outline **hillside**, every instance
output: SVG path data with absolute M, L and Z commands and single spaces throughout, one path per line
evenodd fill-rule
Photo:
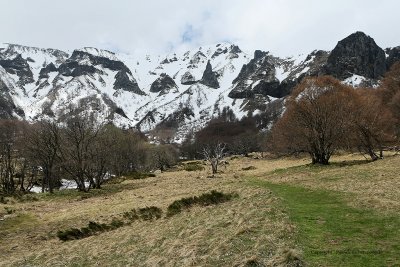
M 267 112 L 270 103 L 283 98 L 306 76 L 329 74 L 353 86 L 373 86 L 377 85 L 387 69 L 399 58 L 399 47 L 384 50 L 378 46 L 372 38 L 361 32 L 357 32 L 342 40 L 330 51 L 315 50 L 309 54 L 280 58 L 262 50 L 250 51 L 243 51 L 235 44 L 224 43 L 202 47 L 190 51 L 178 52 L 160 56 L 117 54 L 95 48 L 83 48 L 68 52 L 52 49 L 46 49 L 10 44 L 0 45 L 0 118 L 6 119 L 13 118 L 34 121 L 44 119 L 63 120 L 71 113 L 89 113 L 99 122 L 112 122 L 121 127 L 135 127 L 145 132 L 159 128 L 172 129 L 176 142 L 180 142 L 188 132 L 201 128 L 211 119 L 218 116 L 224 108 L 229 107 L 238 118 L 251 114 Z
M 0 205 L 0 266 L 7 266 L 169 266 L 281 266 L 334 266 L 396 266 L 400 264 L 399 252 L 400 236 L 399 161 L 399 156 L 388 156 L 383 160 L 369 162 L 358 155 L 341 155 L 335 157 L 329 166 L 307 166 L 308 159 L 299 158 L 257 159 L 242 157 L 227 158 L 228 163 L 214 179 L 207 178 L 210 172 L 209 168 L 192 172 L 185 171 L 182 165 L 173 170 L 142 180 L 118 179 L 99 190 L 92 190 L 88 193 L 67 190 L 51 194 L 26 195 L 21 198 L 6 198 Z M 60 241 L 56 235 L 59 230 L 84 227 L 90 221 L 106 223 L 128 211 L 151 206 L 159 207 L 164 212 L 160 220 L 135 221 L 125 226 L 78 240 Z M 183 197 L 198 196 L 213 190 L 238 194 L 235 198 L 221 204 L 204 207 L 195 206 L 171 217 L 165 215 L 168 205 Z

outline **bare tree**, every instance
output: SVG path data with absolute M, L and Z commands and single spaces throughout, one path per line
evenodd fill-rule
M 16 190 L 18 186 L 14 179 L 19 167 L 19 155 L 18 144 L 22 138 L 23 134 L 21 127 L 21 123 L 17 121 L 5 120 L 0 122 L 0 186 L 4 193 L 9 194 L 13 194 Z M 23 183 L 22 185 L 21 185 L 23 190 Z
M 66 126 L 63 130 L 61 152 L 61 157 L 63 162 L 62 167 L 65 172 L 77 183 L 78 190 L 87 192 L 91 187 L 86 187 L 85 182 L 88 181 L 88 177 L 92 177 L 90 173 L 92 164 L 93 151 L 94 147 L 100 127 L 96 122 L 88 117 L 80 117 L 76 116 L 71 118 L 66 122 Z
M 111 159 L 114 155 L 118 155 L 122 152 L 114 149 L 120 141 L 110 134 L 110 126 L 105 126 L 100 128 L 96 138 L 93 143 L 88 150 L 88 156 L 89 160 L 85 174 L 90 183 L 89 187 L 93 188 L 100 189 L 104 181 L 106 176 L 111 170 Z M 117 129 L 119 131 L 123 130 Z
M 395 138 L 395 120 L 387 105 L 384 105 L 376 93 L 376 89 L 357 89 L 355 97 L 352 101 L 355 103 L 354 110 L 350 116 L 352 118 L 352 122 L 354 138 L 353 144 L 359 148 L 359 150 L 369 155 L 371 160 L 375 161 L 379 158 L 383 158 L 383 145 L 394 142 Z M 379 157 L 376 151 L 379 150 Z
M 379 95 L 382 99 L 383 103 L 388 106 L 395 120 L 394 124 L 396 132 L 397 140 L 397 144 L 400 140 L 400 84 L 400 62 L 396 62 L 385 75 L 384 79 L 382 81 L 381 85 L 379 89 Z
M 274 125 L 272 133 L 273 142 L 277 150 L 285 153 L 302 152 L 307 152 L 311 157 L 313 163 L 328 164 L 330 158 L 337 148 L 348 146 L 346 141 L 348 136 L 351 122 L 349 116 L 354 110 L 353 104 L 351 100 L 354 96 L 354 90 L 342 84 L 335 79 L 329 76 L 322 76 L 320 77 L 312 77 L 304 79 L 295 89 L 287 102 L 287 109 L 282 118 Z
M 178 153 L 176 149 L 176 148 L 171 145 L 155 145 L 151 147 L 148 156 L 149 157 L 148 161 L 153 167 L 162 171 L 165 171 L 166 169 L 171 167 L 176 164 L 178 157 Z
M 53 193 L 55 188 L 57 188 L 61 185 L 59 177 L 56 174 L 60 166 L 60 136 L 60 128 L 55 122 L 43 121 L 31 126 L 26 139 L 26 152 L 32 165 L 32 171 L 34 174 L 38 167 L 43 172 L 42 187 L 42 192 L 48 189 L 50 193 Z
M 214 143 L 216 144 L 211 145 L 209 144 L 203 147 L 202 154 L 207 161 L 210 162 L 213 176 L 217 173 L 219 164 L 221 159 L 223 158 L 226 145 L 219 142 Z

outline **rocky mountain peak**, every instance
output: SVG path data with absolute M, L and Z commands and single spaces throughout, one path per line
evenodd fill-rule
M 207 86 L 212 88 L 217 89 L 220 87 L 218 80 L 218 74 L 212 70 L 212 66 L 211 65 L 210 60 L 208 60 L 205 71 L 204 72 L 201 81 L 201 83 Z
M 28 61 L 21 56 L 21 54 L 16 54 L 15 57 L 11 58 L 0 58 L 0 66 L 4 68 L 8 73 L 13 75 L 17 75 L 18 79 L 18 83 L 22 86 L 23 86 L 30 83 L 34 81 L 33 74 L 29 66 Z
M 169 90 L 175 89 L 175 93 L 176 91 L 177 93 L 178 87 L 175 82 L 170 76 L 165 73 L 162 73 L 159 78 L 158 78 L 152 83 L 150 88 L 150 92 L 155 93 L 159 93 L 160 96 L 166 94 L 167 94 L 171 91 Z
M 396 46 L 398 47 L 391 48 L 387 48 L 385 51 L 387 55 L 386 65 L 388 70 L 396 61 L 400 61 L 400 46 Z
M 330 74 L 338 78 L 343 80 L 350 77 L 355 74 L 358 75 L 373 79 L 380 79 L 386 70 L 386 59 L 384 50 L 375 43 L 374 39 L 362 32 L 356 32 L 338 42 L 335 48 L 333 49 L 328 58 L 326 68 L 327 74 Z
M 377 83 L 384 71 L 400 58 L 400 46 L 382 51 L 372 38 L 361 32 L 357 32 L 340 41 L 332 52 L 317 50 L 310 53 L 284 58 L 277 57 L 268 52 L 260 50 L 249 52 L 243 51 L 236 45 L 229 43 L 220 43 L 186 51 L 176 51 L 164 56 L 119 54 L 108 51 L 90 47 L 74 50 L 71 55 L 56 49 L 44 49 L 13 45 L 7 45 L 0 49 L 0 118 L 18 118 L 34 121 L 44 118 L 49 118 L 62 121 L 73 108 L 76 113 L 86 112 L 93 113 L 100 122 L 112 122 L 121 127 L 135 127 L 143 131 L 151 131 L 161 126 L 168 128 L 176 134 L 177 141 L 189 132 L 200 128 L 219 115 L 224 108 L 230 108 L 239 119 L 248 114 L 266 114 L 272 110 L 274 105 L 282 108 L 285 98 L 304 77 L 331 74 L 346 83 L 356 86 L 373 85 Z M 266 119 L 262 124 L 267 126 L 271 122 Z

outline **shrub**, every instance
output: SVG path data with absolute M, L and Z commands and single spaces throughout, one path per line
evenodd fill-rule
M 93 232 L 99 232 L 107 229 L 108 228 L 106 224 L 101 224 L 91 221 L 89 221 L 88 228 Z
M 134 221 L 139 219 L 140 218 L 136 210 L 137 209 L 131 209 L 133 210 L 124 213 L 123 216 L 125 218 L 129 220 L 130 221 Z
M 80 229 L 74 228 L 68 229 L 64 231 L 59 231 L 57 232 L 57 236 L 60 240 L 65 241 L 80 239 L 88 237 L 94 235 L 98 233 L 107 231 L 118 228 L 123 226 L 125 224 L 121 221 L 117 220 L 113 220 L 109 225 L 90 221 L 89 222 L 87 226 Z
M 140 219 L 146 221 L 150 220 L 159 219 L 162 217 L 162 211 L 160 208 L 153 206 L 149 207 L 148 207 L 137 209 L 139 210 L 133 209 L 130 211 L 124 213 L 123 216 L 126 219 L 130 221 L 135 221 Z
M 109 225 L 111 229 L 116 229 L 121 227 L 124 226 L 124 222 L 120 220 L 114 218 L 110 224 L 111 225 Z
M 254 166 L 248 166 L 250 167 L 245 167 L 241 169 L 245 171 L 250 170 L 254 170 L 257 168 Z
M 79 239 L 83 238 L 83 234 L 81 230 L 76 228 L 72 228 L 64 231 L 58 231 L 57 234 L 58 238 L 63 241 L 65 241 Z
M 149 221 L 162 218 L 162 211 L 159 207 L 152 206 L 148 207 L 137 209 L 139 210 L 134 209 L 128 212 L 126 212 L 121 216 L 130 221 L 128 222 L 115 218 L 112 219 L 111 223 L 107 224 L 90 221 L 87 226 L 80 229 L 74 228 L 68 229 L 64 231 L 58 231 L 57 236 L 60 240 L 65 241 L 80 239 L 100 233 L 116 229 L 128 224 L 133 221 L 140 219 L 144 221 Z
M 192 163 L 188 163 L 184 165 L 184 170 L 189 171 L 201 171 L 205 169 L 203 165 L 201 165 L 196 162 Z
M 213 190 L 209 193 L 205 193 L 199 196 L 183 198 L 179 200 L 174 201 L 171 205 L 168 206 L 167 212 L 167 216 L 171 216 L 175 215 L 179 213 L 184 209 L 187 209 L 195 205 L 204 206 L 215 205 L 217 204 L 226 202 L 230 200 L 237 195 L 233 194 L 227 194 Z
M 146 221 L 156 219 L 160 219 L 162 215 L 162 211 L 160 208 L 153 206 L 150 207 L 140 208 L 138 211 L 139 216 L 141 219 Z

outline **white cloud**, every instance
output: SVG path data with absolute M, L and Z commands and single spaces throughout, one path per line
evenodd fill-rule
M 116 51 L 147 52 L 164 52 L 181 47 L 196 46 L 226 41 L 234 42 L 247 49 L 252 50 L 256 49 L 269 50 L 281 56 L 309 52 L 314 49 L 332 49 L 338 40 L 357 30 L 361 30 L 372 36 L 380 46 L 384 47 L 400 45 L 400 18 L 397 13 L 400 7 L 398 0 L 382 0 L 378 2 L 370 0 L 346 0 L 328 1 L 306 0 L 206 0 L 148 0 L 144 1 L 134 0 L 71 0 L 65 1 L 43 0 L 0 0 L 0 4 L 2 8 L 0 41 L 43 47 L 50 47 L 68 50 L 85 46 L 94 46 Z

